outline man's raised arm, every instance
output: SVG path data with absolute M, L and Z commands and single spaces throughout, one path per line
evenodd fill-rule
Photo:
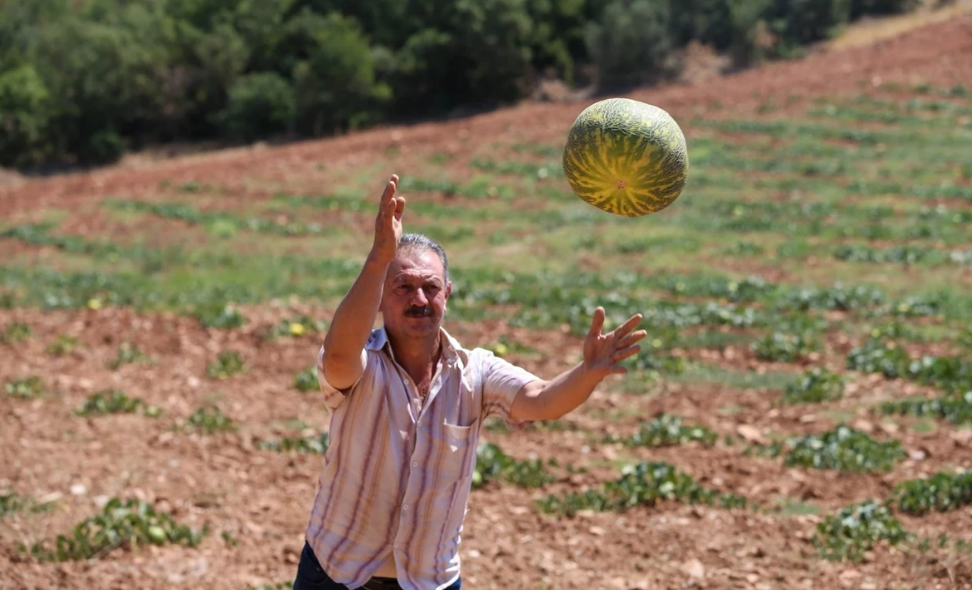
M 353 385 L 361 375 L 365 366 L 364 347 L 369 337 L 378 313 L 384 282 L 388 268 L 397 253 L 397 246 L 402 234 L 402 224 L 401 220 L 405 205 L 405 197 L 395 197 L 398 175 L 392 175 L 386 186 L 382 195 L 376 220 L 373 246 L 356 280 L 338 307 L 324 340 L 324 355 L 322 361 L 325 379 L 335 389 L 342 390 Z

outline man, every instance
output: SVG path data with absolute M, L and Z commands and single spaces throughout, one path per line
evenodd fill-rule
M 452 291 L 445 252 L 424 236 L 401 235 L 405 198 L 396 196 L 398 177 L 393 174 L 381 196 L 372 249 L 352 287 L 338 307 L 317 358 L 318 375 L 326 406 L 332 410 L 330 438 L 294 586 L 295 590 L 367 589 L 450 590 L 461 588 L 459 543 L 483 420 L 492 415 L 502 417 L 512 429 L 524 428 L 531 421 L 557 419 L 582 404 L 606 375 L 627 372 L 618 363 L 641 350 L 634 344 L 646 335 L 645 330 L 633 331 L 642 318 L 638 314 L 610 333 L 601 334 L 605 311 L 598 307 L 583 346 L 583 362 L 547 382 L 481 348 L 466 350 L 440 326 Z M 372 330 L 379 310 L 384 327 Z

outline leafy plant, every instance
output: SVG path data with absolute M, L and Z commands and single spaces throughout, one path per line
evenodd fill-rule
M 212 303 L 197 306 L 193 314 L 205 328 L 231 329 L 243 326 L 246 322 L 245 316 L 231 304 L 227 303 Z
M 77 414 L 83 416 L 102 415 L 124 413 L 133 413 L 142 409 L 146 416 L 153 417 L 158 416 L 160 412 L 158 408 L 146 405 L 143 401 L 128 396 L 123 390 L 104 390 L 95 393 L 88 397 L 84 404 L 76 410 Z
M 907 539 L 908 535 L 887 507 L 872 499 L 864 502 L 840 509 L 835 515 L 827 516 L 824 521 L 818 524 L 816 533 L 813 538 L 813 542 L 825 559 L 836 561 L 845 561 L 860 562 L 865 554 L 876 542 L 886 541 L 893 546 Z
M 136 344 L 129 342 L 124 342 L 119 345 L 117 358 L 109 364 L 109 368 L 116 370 L 124 365 L 138 363 L 147 363 L 152 360 L 141 352 Z
M 237 427 L 233 419 L 228 416 L 224 415 L 219 407 L 210 405 L 199 408 L 188 418 L 186 422 L 187 426 L 197 429 L 208 434 L 224 431 L 235 431 Z
M 322 320 L 316 320 L 306 315 L 302 315 L 294 318 L 283 319 L 278 322 L 273 328 L 270 333 L 272 337 L 299 337 L 306 334 L 325 332 L 327 328 L 327 324 Z
M 308 392 L 318 390 L 320 386 L 316 366 L 312 366 L 295 374 L 293 382 L 295 388 L 302 392 Z
M 264 450 L 285 453 L 289 452 L 318 454 L 322 454 L 326 453 L 329 443 L 329 434 L 325 432 L 315 436 L 312 435 L 300 437 L 283 437 L 279 439 L 262 440 L 256 439 L 255 444 L 260 450 Z
M 923 515 L 933 510 L 940 512 L 945 512 L 959 509 L 972 503 L 972 472 L 967 471 L 956 474 L 939 472 L 930 477 L 910 480 L 899 483 L 896 487 L 889 500 L 889 504 L 896 507 L 899 511 L 918 516 Z
M 48 354 L 52 356 L 59 357 L 68 354 L 78 347 L 78 342 L 77 337 L 62 334 L 57 337 L 56 341 L 48 346 L 45 351 Z
M 961 356 L 947 357 L 939 357 L 927 355 L 912 360 L 905 350 L 893 344 L 870 339 L 864 345 L 854 348 L 848 356 L 846 364 L 847 368 L 865 372 L 880 373 L 889 378 L 904 378 L 923 384 L 939 387 L 949 392 L 957 392 L 972 390 L 972 363 Z
M 953 424 L 972 424 L 972 390 L 961 394 L 949 394 L 933 399 L 909 399 L 886 402 L 880 405 L 880 412 L 887 415 L 891 414 L 910 415 L 920 417 L 928 416 L 946 420 Z
M 245 364 L 240 353 L 236 351 L 229 350 L 220 352 L 217 357 L 217 361 L 208 365 L 207 370 L 207 376 L 212 379 L 226 379 L 245 370 Z
M 54 502 L 37 503 L 33 498 L 19 495 L 15 492 L 9 491 L 6 493 L 0 493 L 0 517 L 27 509 L 33 513 L 42 512 L 50 509 L 54 504 Z
M 650 422 L 641 424 L 639 431 L 629 438 L 620 440 L 625 446 L 634 446 L 657 447 L 672 446 L 694 441 L 699 442 L 705 446 L 712 446 L 718 439 L 717 433 L 703 426 L 694 425 L 690 426 L 684 425 L 681 417 L 667 414 L 661 414 Z
M 26 505 L 26 499 L 13 492 L 0 494 L 0 517 L 22 510 Z
M 555 480 L 546 469 L 542 461 L 538 459 L 530 460 L 516 460 L 506 454 L 496 445 L 492 443 L 483 443 L 477 448 L 476 465 L 473 475 L 472 484 L 473 489 L 481 488 L 491 481 L 500 480 L 509 482 L 520 487 L 531 488 L 541 487 Z
M 889 471 L 895 464 L 906 456 L 898 440 L 883 442 L 873 439 L 864 432 L 840 424 L 833 429 L 824 433 L 788 439 L 785 443 L 777 443 L 761 448 L 760 452 L 775 457 L 785 453 L 784 465 L 805 467 L 819 469 L 833 469 L 846 472 L 870 472 Z
M 849 353 L 846 363 L 846 368 L 867 373 L 880 373 L 889 378 L 896 378 L 901 376 L 906 372 L 911 360 L 906 351 L 893 343 L 889 343 L 874 339 L 869 339 L 862 346 L 856 347 Z
M 103 558 L 117 548 L 137 549 L 140 545 L 173 543 L 189 547 L 197 546 L 209 529 L 200 531 L 176 523 L 169 513 L 156 511 L 152 505 L 135 499 L 124 500 L 113 498 L 107 502 L 101 513 L 78 524 L 69 535 L 60 535 L 56 537 L 54 549 L 47 549 L 45 542 L 35 544 L 30 552 L 42 562 L 61 562 L 65 561 Z
M 758 359 L 773 362 L 794 362 L 804 359 L 812 352 L 820 350 L 821 344 L 819 337 L 808 331 L 794 333 L 790 332 L 774 331 L 751 345 Z
M 0 343 L 7 344 L 13 344 L 25 340 L 32 334 L 28 324 L 21 322 L 13 322 L 8 325 L 0 335 Z
M 562 497 L 548 496 L 538 501 L 538 506 L 543 512 L 573 515 L 582 510 L 605 511 L 623 511 L 639 505 L 652 506 L 662 501 L 671 500 L 691 504 L 719 505 L 725 508 L 744 508 L 749 504 L 745 498 L 732 494 L 725 494 L 705 488 L 697 483 L 691 476 L 680 472 L 669 463 L 641 461 L 635 464 L 626 465 L 622 470 L 622 476 L 617 480 L 605 483 L 601 490 L 588 490 L 580 494 L 571 492 Z
M 802 377 L 798 382 L 788 385 L 783 396 L 783 402 L 787 404 L 806 403 L 819 403 L 840 400 L 843 394 L 844 384 L 843 378 L 838 374 L 823 368 L 818 367 L 804 372 Z
M 7 394 L 13 397 L 23 399 L 32 399 L 46 394 L 46 386 L 39 376 L 32 376 L 24 378 L 9 380 L 5 383 L 5 390 Z

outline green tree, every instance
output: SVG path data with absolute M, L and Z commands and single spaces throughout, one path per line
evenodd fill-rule
M 376 81 L 374 62 L 368 41 L 355 20 L 332 12 L 322 22 L 322 27 L 316 31 L 314 38 L 315 44 L 308 59 L 300 62 L 295 66 L 293 76 L 295 85 L 297 113 L 296 128 L 301 134 L 320 135 L 346 128 L 353 128 L 377 120 L 380 109 L 390 96 L 390 88 Z
M 466 84 L 464 100 L 471 102 L 481 102 L 492 99 L 503 101 L 514 99 L 522 95 L 531 60 L 530 39 L 532 31 L 532 20 L 527 12 L 525 0 L 457 0 L 452 28 L 458 51 L 463 56 L 461 74 Z
M 47 154 L 47 143 L 44 135 L 48 132 L 51 103 L 49 93 L 41 78 L 30 64 L 26 64 L 0 75 L 0 165 L 19 167 L 35 165 L 43 162 Z
M 606 7 L 600 21 L 589 24 L 586 36 L 588 50 L 598 68 L 600 86 L 607 87 L 639 83 L 665 71 L 665 60 L 673 46 L 669 25 L 670 16 L 668 2 L 656 2 L 652 0 L 612 0 Z
M 70 18 L 40 29 L 32 44 L 30 56 L 49 93 L 53 104 L 49 137 L 55 156 L 73 154 L 81 164 L 93 164 L 109 162 L 119 157 L 123 151 L 122 134 L 136 122 L 150 117 L 157 111 L 163 83 L 159 68 L 166 60 L 150 39 L 139 36 L 136 30 Z
M 238 79 L 230 90 L 228 104 L 217 116 L 218 123 L 226 136 L 237 140 L 250 141 L 267 136 L 291 130 L 296 113 L 296 107 L 293 89 L 288 81 L 272 71 L 245 75 Z

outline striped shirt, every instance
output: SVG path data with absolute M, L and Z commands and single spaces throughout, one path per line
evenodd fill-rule
M 476 458 L 476 450 L 484 419 L 499 415 L 513 431 L 527 426 L 525 422 L 513 422 L 508 415 L 517 392 L 526 384 L 539 378 L 481 348 L 466 350 L 443 329 L 441 354 L 424 406 L 408 373 L 396 362 L 384 329 L 373 330 L 363 352 L 366 357 L 364 372 L 353 386 L 340 392 L 329 385 L 323 376 L 323 346 L 318 355 L 317 374 L 327 407 L 331 409 L 330 442 L 319 479 L 317 492 L 305 536 L 325 571 L 334 580 L 353 589 L 390 570 L 404 590 L 444 589 L 460 576 L 459 544 Z

